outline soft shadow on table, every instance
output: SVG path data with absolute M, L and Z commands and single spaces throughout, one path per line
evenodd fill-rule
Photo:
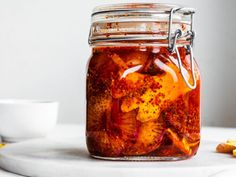
M 24 177 L 21 175 L 19 175 L 8 171 L 1 168 L 0 169 L 0 177 Z
M 80 148 L 70 148 L 72 149 L 66 148 L 57 148 L 53 149 L 50 149 L 46 151 L 40 151 L 40 150 L 36 152 L 35 151 L 31 153 L 25 154 L 23 155 L 26 156 L 27 156 L 27 158 L 47 159 L 48 160 L 64 160 L 62 161 L 69 160 L 85 160 L 89 158 L 90 158 L 89 154 L 87 151 L 87 150 Z
M 82 159 L 86 159 L 90 157 L 88 152 L 86 151 L 88 150 L 78 148 L 74 148 L 72 149 L 56 149 L 55 151 L 59 152 L 58 153 L 57 155 L 61 154 L 61 158 L 62 156 L 64 160 L 66 158 L 71 159 L 78 159 L 78 158 Z

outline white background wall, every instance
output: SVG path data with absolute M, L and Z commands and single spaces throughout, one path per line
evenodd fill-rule
M 86 65 L 90 52 L 87 40 L 90 23 L 90 14 L 94 6 L 101 4 L 121 2 L 135 2 L 130 0 L 102 0 L 96 1 L 88 0 L 84 1 L 76 0 L 0 0 L 0 98 L 21 98 L 36 99 L 57 100 L 61 103 L 59 121 L 66 123 L 85 122 L 85 71 Z M 236 50 L 235 48 L 236 36 L 235 30 L 236 24 L 234 8 L 236 4 L 234 0 L 161 0 L 157 2 L 165 2 L 183 4 L 187 6 L 196 8 L 197 12 L 195 20 L 195 28 L 197 35 L 195 50 L 195 55 L 202 71 L 202 119 L 204 124 L 211 125 L 236 126 Z

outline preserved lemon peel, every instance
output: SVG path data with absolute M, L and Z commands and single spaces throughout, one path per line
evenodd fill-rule
M 119 100 L 113 99 L 111 104 L 110 109 L 106 109 L 105 113 L 102 115 L 100 119 L 97 118 L 94 114 L 94 117 L 90 117 L 91 120 L 88 120 L 88 127 L 92 125 L 97 127 L 93 127 L 89 132 L 88 130 L 88 135 L 90 143 L 95 144 L 98 149 L 93 150 L 95 151 L 97 150 L 100 152 L 107 155 L 108 156 L 115 156 L 120 155 L 127 143 L 136 139 L 137 133 L 136 117 L 137 111 L 133 111 L 126 113 L 122 113 L 118 114 L 119 110 Z
M 177 136 L 169 127 L 166 131 L 167 136 L 171 139 L 174 145 L 181 151 L 186 154 L 190 155 L 192 152 L 192 148 L 191 150 L 190 146 L 185 138 L 183 138 L 180 140 L 178 136 Z
M 141 155 L 149 153 L 155 150 L 161 145 L 161 141 L 164 133 L 164 127 L 163 122 L 162 122 L 158 120 L 152 120 L 141 124 L 141 125 L 139 128 L 136 142 L 131 147 L 126 149 L 123 153 L 125 154 L 123 155 L 130 155 L 134 154 L 137 155 Z
M 145 65 L 145 64 L 147 60 L 149 55 L 145 52 L 139 52 L 135 51 L 137 52 L 132 52 L 128 53 L 126 57 L 125 56 L 126 62 L 126 64 L 129 66 L 144 65 Z
M 193 143 L 188 143 L 190 147 L 194 147 L 200 144 L 200 140 L 197 141 Z
M 119 55 L 115 54 L 114 54 L 110 56 L 112 57 L 111 58 L 116 65 L 119 65 L 117 66 L 121 69 L 128 69 L 128 67 L 125 62 L 121 59 Z
M 136 139 L 137 133 L 137 122 L 135 118 L 137 113 L 136 112 L 135 110 L 132 111 L 127 113 L 123 113 L 119 116 L 118 120 L 114 123 L 115 127 L 120 130 L 121 134 L 121 138 L 126 141 L 128 140 L 132 140 Z
M 105 114 L 109 114 L 110 108 L 112 103 L 112 99 L 110 95 L 106 93 L 99 95 L 92 97 L 91 98 L 89 103 L 88 101 L 88 106 L 91 108 L 87 110 L 87 115 L 88 117 L 87 122 L 87 126 L 88 130 L 94 130 L 92 131 L 103 129 L 103 122 L 104 122 L 103 118 L 108 116 L 110 116 Z
M 109 134 L 109 132 L 103 131 L 94 131 L 89 133 L 90 137 L 93 137 L 92 140 L 96 146 L 97 150 L 96 148 L 95 151 L 99 151 L 101 153 L 113 157 L 111 156 L 116 156 L 120 154 L 124 147 L 124 142 L 117 136 Z
M 199 114 L 199 109 L 196 109 L 196 105 L 194 105 L 195 100 L 199 100 L 190 92 L 188 94 L 182 95 L 175 100 L 170 104 L 168 106 L 165 110 L 163 110 L 161 115 L 163 118 L 171 128 L 177 132 L 185 137 L 189 143 L 191 147 L 197 146 L 200 142 L 200 132 L 199 134 L 200 128 L 200 122 L 198 118 Z M 196 91 L 200 88 L 198 88 L 194 91 Z M 190 103 L 187 101 L 191 101 Z
M 124 112 L 127 112 L 137 108 L 139 108 L 137 119 L 138 120 L 142 122 L 148 121 L 153 119 L 157 119 L 159 117 L 161 110 L 162 110 L 166 107 L 168 102 L 174 101 L 176 99 L 181 95 L 185 94 L 186 93 L 191 90 L 185 85 L 185 84 L 180 75 L 177 68 L 174 63 L 170 62 L 161 68 L 165 69 L 164 68 L 168 68 L 168 70 L 166 69 L 166 73 L 164 75 L 158 76 L 152 76 L 153 80 L 153 82 L 157 83 L 161 86 L 159 88 L 151 89 L 150 88 L 145 91 L 141 96 L 127 97 L 123 102 L 121 106 L 121 110 Z M 129 80 L 127 81 L 132 80 L 132 82 L 137 82 L 137 78 L 140 78 L 138 73 L 132 73 L 132 75 L 127 75 L 127 79 Z M 176 77 L 179 78 L 178 84 L 176 84 Z M 130 78 L 134 77 L 133 80 Z M 173 73 L 175 74 L 173 77 Z

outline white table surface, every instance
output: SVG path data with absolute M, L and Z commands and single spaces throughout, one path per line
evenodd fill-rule
M 236 128 L 220 128 L 214 127 L 216 128 L 210 127 L 203 127 L 201 132 L 202 138 L 203 141 L 207 141 L 222 142 L 226 141 L 226 139 L 236 139 Z M 58 125 L 55 129 L 47 138 L 50 139 L 57 140 L 74 138 L 84 136 L 85 130 L 84 131 L 84 126 L 80 125 L 70 125 L 64 124 L 62 125 Z M 235 177 L 236 173 L 235 166 L 232 166 L 232 170 L 231 168 L 227 168 L 227 170 L 223 170 L 218 173 L 209 175 L 209 177 Z M 0 177 L 20 177 L 20 175 L 16 175 L 5 171 L 0 169 Z M 168 168 L 166 170 L 168 173 Z M 235 161 L 236 163 L 236 159 L 235 157 Z M 224 165 L 223 163 L 222 161 L 222 165 Z M 211 150 L 214 151 L 214 149 Z

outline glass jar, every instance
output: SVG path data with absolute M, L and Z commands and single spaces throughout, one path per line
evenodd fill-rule
M 87 79 L 87 118 L 86 129 L 87 147 L 92 157 L 113 160 L 177 160 L 186 159 L 195 155 L 199 146 L 200 138 L 200 76 L 198 67 L 193 57 L 193 53 L 192 48 L 194 36 L 193 25 L 193 18 L 194 10 L 190 8 L 185 8 L 174 5 L 160 4 L 147 4 L 139 3 L 137 4 L 122 4 L 102 6 L 95 8 L 92 15 L 92 21 L 89 42 L 92 48 L 92 55 L 88 64 Z

